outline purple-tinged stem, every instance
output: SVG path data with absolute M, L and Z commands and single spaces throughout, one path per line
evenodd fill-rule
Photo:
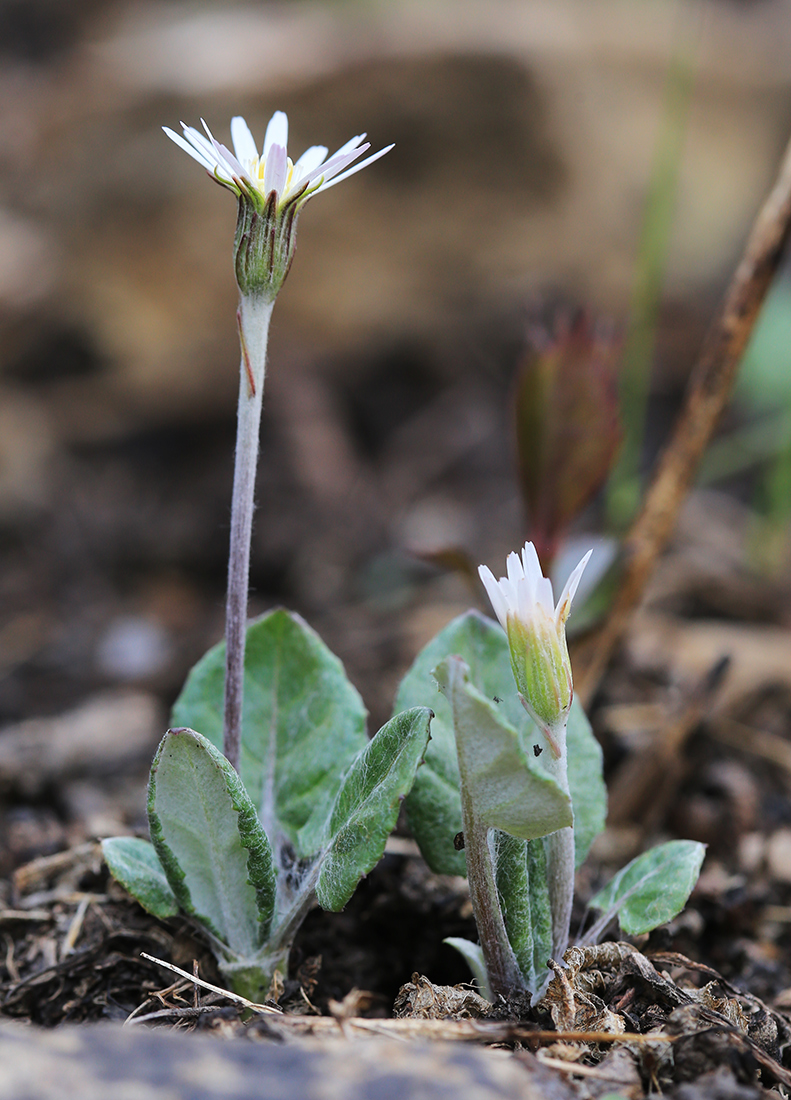
M 223 742 L 223 753 L 238 772 L 240 754 L 250 553 L 261 413 L 265 375 L 268 334 L 273 302 L 259 295 L 242 296 L 237 316 L 241 349 L 240 383 L 237 419 L 237 437 L 232 502 L 226 616 L 226 661 Z
M 490 842 L 490 829 L 477 820 L 470 795 L 462 779 L 461 792 L 464 845 L 471 900 L 491 993 L 507 998 L 525 989 L 525 983 L 507 933 L 500 903 Z

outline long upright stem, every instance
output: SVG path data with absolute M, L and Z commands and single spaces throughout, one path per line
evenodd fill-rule
M 554 959 L 561 960 L 568 944 L 575 880 L 575 862 L 574 831 L 573 824 L 547 836 L 547 874 L 552 926 L 552 954 Z M 559 759 L 551 756 L 547 762 L 547 771 L 553 776 L 565 793 L 569 793 L 567 763 L 566 730 L 558 741 L 561 752 Z
M 267 342 L 273 302 L 259 295 L 241 296 L 237 315 L 241 348 L 240 385 L 237 418 L 237 436 L 232 503 L 226 614 L 226 665 L 224 711 L 223 753 L 238 771 L 240 751 L 250 552 L 261 412 L 265 375 Z
M 525 989 L 524 980 L 508 938 L 497 888 L 493 858 L 489 842 L 490 830 L 476 820 L 471 798 L 462 779 L 461 791 L 463 831 L 468 880 L 473 911 L 492 993 L 507 997 Z

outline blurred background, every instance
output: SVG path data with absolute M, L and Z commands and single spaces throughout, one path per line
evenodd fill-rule
M 670 425 L 695 356 L 791 133 L 791 4 L 786 0 L 298 0 L 252 3 L 1 0 L 0 13 L 0 583 L 0 872 L 71 839 L 142 825 L 145 768 L 189 667 L 222 633 L 238 356 L 231 254 L 236 204 L 160 131 L 202 119 L 227 143 L 231 115 L 243 113 L 260 142 L 273 110 L 288 112 L 292 155 L 317 142 L 335 148 L 365 129 L 374 148 L 397 143 L 385 159 L 308 205 L 300 217 L 297 257 L 273 315 L 252 567 L 251 614 L 282 603 L 302 613 L 343 660 L 379 726 L 388 716 L 396 684 L 421 644 L 478 596 L 464 563 L 500 566 L 531 532 L 520 492 L 512 407 L 517 376 L 578 310 L 607 343 L 614 388 L 622 349 L 636 385 L 622 430 L 633 479 L 648 468 Z M 686 699 L 684 688 L 727 651 L 744 674 L 721 705 L 731 723 L 759 714 L 752 693 L 774 691 L 763 732 L 784 740 L 791 710 L 787 535 L 791 477 L 791 293 L 781 278 L 773 293 L 736 402 L 644 615 L 598 704 L 597 726 L 614 767 Z M 698 823 L 676 822 L 683 835 L 722 838 L 721 819 L 740 797 L 739 838 L 759 828 L 753 763 L 708 783 Z M 600 491 L 618 441 L 611 425 L 601 479 L 564 521 L 561 542 L 582 534 L 587 548 L 622 530 L 632 506 Z M 687 633 L 702 624 L 752 630 L 748 656 L 716 630 L 708 648 Z M 604 433 L 593 406 L 575 412 L 578 435 Z M 778 808 L 788 783 L 786 770 L 771 764 Z M 777 808 L 772 828 L 784 826 L 787 809 Z

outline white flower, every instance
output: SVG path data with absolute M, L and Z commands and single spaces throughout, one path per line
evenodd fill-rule
M 520 557 L 512 552 L 507 559 L 507 576 L 497 581 L 488 566 L 479 566 L 479 573 L 495 612 L 508 637 L 513 672 L 523 704 L 545 733 L 555 755 L 560 756 L 565 726 L 573 695 L 573 684 L 565 634 L 565 624 L 583 571 L 592 553 L 588 552 L 572 573 L 556 605 L 550 580 L 544 576 L 534 545 L 527 541 Z
M 357 164 L 352 163 L 371 146 L 364 140 L 365 134 L 355 136 L 327 160 L 328 149 L 323 146 L 312 146 L 294 163 L 287 155 L 288 121 L 285 113 L 277 110 L 268 124 L 262 150 L 260 154 L 245 119 L 237 115 L 230 123 L 234 153 L 214 138 L 204 121 L 205 136 L 182 122 L 184 138 L 167 127 L 163 127 L 165 133 L 209 172 L 212 177 L 239 197 L 244 195 L 261 208 L 274 191 L 277 210 L 296 200 L 300 206 L 309 198 L 340 182 L 385 155 L 394 145 L 388 146 Z

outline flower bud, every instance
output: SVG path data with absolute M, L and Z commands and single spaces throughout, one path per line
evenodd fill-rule
M 561 756 L 564 745 L 566 723 L 573 696 L 573 682 L 564 626 L 580 579 L 592 551 L 588 552 L 572 573 L 555 607 L 551 581 L 544 577 L 534 545 L 527 541 L 520 557 L 512 552 L 507 559 L 507 576 L 498 581 L 487 567 L 479 566 L 479 573 L 495 612 L 508 637 L 512 670 L 522 703 L 544 733 L 556 758 Z

